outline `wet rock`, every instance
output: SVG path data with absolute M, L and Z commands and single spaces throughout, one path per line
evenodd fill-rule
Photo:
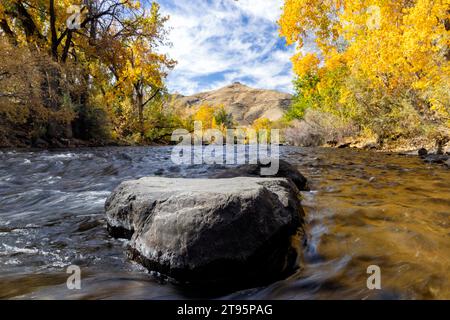
M 301 191 L 309 191 L 308 183 L 306 178 L 299 172 L 297 168 L 288 162 L 284 160 L 279 160 L 279 169 L 277 173 L 274 177 L 281 178 L 286 178 L 291 180 L 297 187 Z M 223 178 L 246 177 L 268 177 L 266 176 L 261 176 L 261 167 L 265 167 L 265 165 L 257 164 L 252 165 L 250 164 L 247 164 L 236 167 L 231 167 L 225 168 L 225 171 L 224 171 L 212 176 L 211 178 Z
M 342 143 L 338 145 L 337 144 L 337 148 L 341 149 L 345 148 L 349 148 L 351 145 L 350 141 L 349 143 Z
M 442 164 L 447 163 L 445 162 L 449 160 L 449 156 L 447 155 L 434 154 L 430 154 L 424 157 L 423 156 L 424 161 L 428 163 L 438 164 Z
M 422 148 L 418 150 L 418 154 L 420 157 L 424 157 L 428 155 L 428 153 L 427 149 L 423 148 Z
M 304 215 L 298 195 L 298 190 L 290 180 L 279 178 L 257 178 L 241 177 L 229 179 L 175 179 L 156 177 L 148 177 L 137 180 L 123 182 L 111 195 L 105 203 L 108 228 L 111 233 L 131 237 L 130 246 L 130 257 L 139 262 L 150 270 L 159 272 L 184 283 L 201 284 L 221 283 L 248 284 L 266 283 L 275 280 L 292 271 L 295 266 L 296 255 L 291 244 L 292 236 L 302 228 Z

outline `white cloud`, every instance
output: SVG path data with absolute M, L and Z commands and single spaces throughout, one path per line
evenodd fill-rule
M 249 13 L 253 15 L 273 22 L 277 21 L 281 13 L 281 8 L 283 4 L 283 0 L 241 0 L 237 0 L 233 2 L 235 2 L 236 6 L 240 8 L 243 12 Z
M 169 38 L 174 46 L 165 49 L 171 57 L 178 61 L 178 66 L 169 74 L 168 83 L 169 91 L 178 92 L 186 95 L 201 91 L 215 89 L 238 80 L 251 86 L 286 91 L 292 91 L 292 76 L 290 60 L 294 49 L 285 47 L 280 44 L 276 22 L 280 14 L 283 0 L 194 0 L 190 1 L 168 0 L 161 0 L 162 12 L 171 16 L 168 25 L 171 29 Z

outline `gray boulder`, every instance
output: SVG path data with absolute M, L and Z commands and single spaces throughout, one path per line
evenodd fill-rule
M 282 178 L 286 178 L 292 181 L 300 191 L 309 191 L 308 183 L 306 178 L 299 172 L 297 168 L 288 162 L 280 159 L 279 162 L 279 169 L 277 173 L 274 177 Z M 235 167 L 229 167 L 224 169 L 224 171 L 218 173 L 210 178 L 223 178 L 246 177 L 256 177 L 260 176 L 261 171 L 261 167 L 265 167 L 260 164 L 246 164 Z
M 276 280 L 295 269 L 296 253 L 292 246 L 292 237 L 301 230 L 304 215 L 299 198 L 298 188 L 290 181 L 282 178 L 251 178 L 241 177 L 229 179 L 175 179 L 156 177 L 148 177 L 137 180 L 123 182 L 108 198 L 105 205 L 109 230 L 113 235 L 131 238 L 129 251 L 131 258 L 139 262 L 152 271 L 156 271 L 182 282 L 197 284 L 223 283 L 256 284 Z

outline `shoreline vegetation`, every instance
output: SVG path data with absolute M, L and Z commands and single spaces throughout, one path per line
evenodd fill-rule
M 287 118 L 295 123 L 289 135 L 301 145 L 320 145 L 327 142 L 333 145 L 354 145 L 371 149 L 402 150 L 423 148 L 441 150 L 450 141 L 450 50 L 449 43 L 450 23 L 448 3 L 444 1 L 425 1 L 365 2 L 349 0 L 339 1 L 321 1 L 287 0 L 279 22 L 281 36 L 285 37 L 288 44 L 296 46 L 297 51 L 292 60 L 295 77 L 295 94 L 291 108 L 287 111 Z M 316 49 L 305 52 L 306 45 L 312 46 Z
M 368 140 L 363 140 L 352 137 L 346 138 L 343 142 L 337 143 L 334 141 L 326 143 L 322 145 L 314 146 L 302 146 L 305 147 L 318 147 L 336 149 L 356 149 L 377 152 L 383 152 L 387 153 L 392 152 L 402 154 L 418 155 L 420 150 L 424 149 L 431 153 L 450 155 L 450 143 L 446 143 L 439 153 L 439 147 L 435 140 L 427 140 L 421 137 L 409 140 L 393 141 L 386 143 L 381 146 L 375 142 Z M 20 141 L 13 145 L 9 144 L 4 145 L 0 145 L 0 150 L 31 150 L 29 151 L 48 150 L 73 149 L 80 148 L 115 147 L 158 147 L 174 145 L 176 143 L 170 142 L 134 143 L 123 141 L 114 140 L 94 141 L 88 141 L 76 139 L 65 139 L 61 141 L 48 142 L 44 140 L 39 140 L 34 144 L 30 144 L 29 141 Z M 296 146 L 295 144 L 291 144 L 283 141 L 280 146 Z M 209 145 L 205 143 L 202 145 Z
M 175 106 L 176 94 L 170 94 L 165 84 L 168 74 L 178 63 L 161 52 L 168 41 L 167 16 L 161 15 L 159 3 L 151 1 L 87 1 L 72 21 L 64 0 L 28 1 L 4 0 L 0 6 L 0 148 L 68 148 L 102 146 L 124 146 L 167 145 L 174 130 L 180 128 L 193 132 L 193 121 L 202 121 L 204 129 L 236 128 L 240 124 L 235 121 L 228 105 L 210 102 L 192 108 Z M 417 1 L 412 4 L 398 2 L 374 7 L 352 1 L 316 1 L 291 0 L 285 2 L 279 22 L 280 36 L 286 39 L 287 44 L 297 46 L 297 52 L 292 58 L 295 92 L 290 106 L 286 106 L 284 116 L 277 120 L 261 117 L 253 120 L 246 126 L 258 130 L 280 129 L 283 143 L 298 146 L 352 147 L 371 150 L 407 152 L 424 148 L 440 153 L 450 152 L 450 49 L 448 43 L 450 28 L 448 9 L 443 1 Z M 315 49 L 310 53 L 303 53 L 304 44 L 309 41 L 308 35 L 312 35 Z M 323 10 L 312 10 L 319 5 Z

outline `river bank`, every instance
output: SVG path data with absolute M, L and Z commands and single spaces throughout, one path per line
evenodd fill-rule
M 50 150 L 65 149 L 90 148 L 103 147 L 111 147 L 152 146 L 163 146 L 168 144 L 166 143 L 151 143 L 141 144 L 119 139 L 105 139 L 85 140 L 73 138 L 59 138 L 45 139 L 41 138 L 37 139 L 32 139 L 16 137 L 14 139 L 3 137 L 0 140 L 0 149 L 10 149 L 33 150 L 41 150 L 52 149 Z
M 139 142 L 122 139 L 103 138 L 86 140 L 75 138 L 64 138 L 60 135 L 54 137 L 33 139 L 23 132 L 19 130 L 7 135 L 0 135 L 0 149 L 31 149 L 35 150 L 54 149 L 68 149 L 101 147 L 158 146 L 167 146 L 170 140 L 139 143 Z M 436 139 L 432 139 L 422 136 L 418 136 L 413 138 L 404 138 L 400 137 L 381 141 L 375 139 L 363 137 L 347 137 L 343 138 L 338 141 L 329 141 L 319 147 L 344 149 L 349 148 L 374 151 L 379 152 L 390 152 L 412 154 L 417 154 L 420 149 L 424 148 L 430 153 L 439 153 L 439 144 Z M 440 144 L 441 153 L 446 154 L 450 154 L 450 139 L 443 138 Z M 310 147 L 319 145 L 297 145 L 297 143 L 289 143 L 299 147 Z M 282 132 L 282 137 L 281 141 L 285 140 Z
M 66 149 L 106 147 L 126 147 L 165 146 L 169 143 L 158 142 L 141 144 L 122 140 L 104 139 L 106 140 L 82 140 L 73 138 L 71 139 L 51 139 L 47 140 L 41 139 L 34 140 L 24 139 L 18 139 L 12 140 L 0 139 L 0 149 L 23 149 L 25 150 Z M 418 151 L 423 148 L 427 149 L 431 153 L 437 153 L 436 141 L 420 138 L 416 139 L 400 140 L 381 144 L 371 140 L 365 140 L 350 138 L 337 143 L 328 143 L 322 146 L 322 148 L 331 148 L 344 149 L 348 148 L 373 151 L 378 152 L 389 152 L 413 154 L 417 155 Z M 443 154 L 450 154 L 450 142 L 443 146 Z
M 349 148 L 379 152 L 391 152 L 403 154 L 418 155 L 418 151 L 421 149 L 425 149 L 430 153 L 450 154 L 450 141 L 446 143 L 442 143 L 440 147 L 436 140 L 429 139 L 422 137 L 410 138 L 408 139 L 400 138 L 393 140 L 386 140 L 382 142 L 370 139 L 358 138 L 349 137 L 344 139 L 338 143 L 336 142 L 328 143 L 323 146 L 324 147 L 343 149 Z

